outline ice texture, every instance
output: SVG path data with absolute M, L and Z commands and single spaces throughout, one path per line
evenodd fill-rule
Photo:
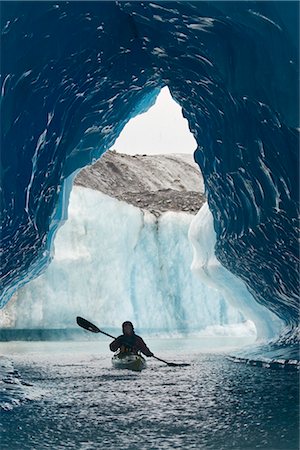
M 203 174 L 209 206 L 213 216 L 216 235 L 215 255 L 225 268 L 245 282 L 257 302 L 276 314 L 285 323 L 287 340 L 294 335 L 294 328 L 298 325 L 299 275 L 298 219 L 299 215 L 299 132 L 299 74 L 299 2 L 257 2 L 234 2 L 103 2 L 100 7 L 98 2 L 4 2 L 1 8 L 2 37 L 1 42 L 2 89 L 1 93 L 2 211 L 1 256 L 2 278 L 1 305 L 5 304 L 16 289 L 44 270 L 51 257 L 54 234 L 66 215 L 72 180 L 78 168 L 88 165 L 111 147 L 127 122 L 152 104 L 162 86 L 168 86 L 173 97 L 182 107 L 198 146 L 194 156 Z
M 236 333 L 255 336 L 255 327 L 245 321 L 245 316 L 227 302 L 221 293 L 205 284 L 191 271 L 192 247 L 188 239 L 188 231 L 194 216 L 183 212 L 166 212 L 158 218 L 150 213 L 91 189 L 75 186 L 71 195 L 69 207 L 69 219 L 58 232 L 55 242 L 55 254 L 52 262 L 44 274 L 20 289 L 14 298 L 0 314 L 1 327 L 24 329 L 53 329 L 74 328 L 76 315 L 81 315 L 101 325 L 104 329 L 113 328 L 119 331 L 120 325 L 124 320 L 131 320 L 139 331 L 166 335 L 198 333 L 209 327 L 208 334 L 213 334 L 213 326 L 218 326 L 215 334 L 231 335 Z

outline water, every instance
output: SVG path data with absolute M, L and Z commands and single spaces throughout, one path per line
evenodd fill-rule
M 286 450 L 298 449 L 299 397 L 298 373 L 281 370 L 271 370 L 233 363 L 227 359 L 223 353 L 214 350 L 221 345 L 218 340 L 147 339 L 150 348 L 160 357 L 170 361 L 191 363 L 189 367 L 169 367 L 153 359 L 148 359 L 148 369 L 140 373 L 112 369 L 106 340 L 101 341 L 71 342 L 13 342 L 0 344 L 2 366 L 12 367 L 20 373 L 11 371 L 11 383 L 2 383 L 2 387 L 10 388 L 9 395 L 20 400 L 18 406 L 12 405 L 10 410 L 1 410 L 1 450 L 52 449 L 108 449 L 112 450 L 201 449 L 227 450 L 261 448 L 273 450 L 280 449 Z M 223 339 L 223 348 L 234 343 Z

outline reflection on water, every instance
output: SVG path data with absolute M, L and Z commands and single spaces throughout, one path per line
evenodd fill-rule
M 1 449 L 111 449 L 149 450 L 156 449 L 241 449 L 298 449 L 298 397 L 299 392 L 298 373 L 270 370 L 232 363 L 221 354 L 211 352 L 218 345 L 210 340 L 146 340 L 150 348 L 157 356 L 170 361 L 191 363 L 190 367 L 170 367 L 150 358 L 147 370 L 137 373 L 112 369 L 110 361 L 111 355 L 107 349 L 107 343 L 104 339 L 97 342 L 23 343 L 1 343 L 0 352 L 19 374 L 19 391 L 24 393 L 24 401 L 10 410 L 1 412 Z

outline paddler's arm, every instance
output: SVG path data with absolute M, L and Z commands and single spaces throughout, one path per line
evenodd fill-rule
M 153 354 L 147 346 L 143 340 L 140 336 L 137 336 L 136 338 L 136 342 L 135 347 L 139 350 L 145 355 L 148 357 L 152 357 L 153 355 Z
M 109 346 L 111 351 L 114 352 L 121 346 L 120 337 L 120 336 L 114 340 Z

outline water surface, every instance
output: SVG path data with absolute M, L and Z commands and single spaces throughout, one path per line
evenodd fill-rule
M 107 341 L 95 342 L 13 342 L 1 344 L 0 351 L 3 370 L 7 372 L 1 385 L 3 405 L 7 406 L 1 410 L 1 450 L 41 449 L 108 449 L 112 450 L 197 449 L 229 450 L 238 449 L 298 449 L 299 397 L 298 373 L 281 370 L 274 370 L 233 363 L 214 349 L 221 343 L 210 340 L 154 339 L 146 341 L 157 356 L 170 361 L 191 363 L 189 367 L 169 367 L 153 359 L 148 358 L 148 368 L 140 373 L 116 370 L 111 367 L 111 355 L 107 349 Z

